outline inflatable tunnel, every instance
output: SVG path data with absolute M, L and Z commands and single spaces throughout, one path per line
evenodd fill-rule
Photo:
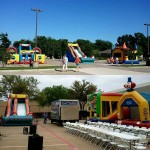
M 32 114 L 30 111 L 29 102 L 27 95 L 23 94 L 11 94 L 8 99 L 7 104 L 7 105 L 4 118 L 3 117 L 4 123 L 6 126 L 19 125 L 23 125 L 30 126 L 32 122 L 33 119 Z
M 118 103 L 117 107 L 118 115 L 118 119 L 123 120 L 124 118 L 125 120 L 124 115 L 122 111 L 124 107 L 128 107 L 130 112 L 130 115 L 128 119 L 133 120 L 138 120 L 142 122 L 149 122 L 150 120 L 150 93 L 139 93 L 136 91 L 130 91 L 132 92 L 128 92 L 124 93 L 122 97 Z
M 122 94 L 118 93 L 103 93 L 101 96 L 101 120 L 109 121 L 113 122 L 113 121 L 117 120 L 117 105 L 119 101 L 122 96 Z M 129 113 L 128 108 L 124 108 L 123 111 L 123 115 L 124 113 L 126 117 Z
M 68 43 L 68 50 L 66 55 L 67 55 L 69 62 L 74 62 L 77 56 L 78 57 L 79 57 L 81 61 L 81 63 L 94 63 L 95 59 L 95 58 L 90 57 L 86 57 L 86 56 L 82 51 L 78 44 L 74 44 Z

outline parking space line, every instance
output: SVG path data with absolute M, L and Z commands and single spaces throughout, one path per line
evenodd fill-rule
M 8 137 L 3 137 L 3 140 L 24 140 L 26 138 L 20 137 L 22 138 L 8 138 L 10 137 L 6 138 Z M 51 138 L 53 137 L 44 137 L 44 139 L 51 139 L 48 141 L 57 141 L 54 139 Z M 26 137 L 27 140 L 28 137 Z
M 0 146 L 0 149 L 7 148 L 26 148 L 28 146 Z
M 0 149 L 9 148 L 27 148 L 29 146 L 0 146 Z M 67 146 L 69 144 L 52 144 L 50 145 L 43 145 L 43 147 L 47 147 L 58 146 Z
M 44 147 L 55 146 L 67 146 L 67 144 L 53 144 L 49 145 L 44 145 Z
M 63 138 L 59 136 L 53 132 L 48 129 L 44 126 L 40 124 L 38 125 L 40 126 L 52 135 L 63 142 L 64 143 L 68 145 L 70 147 L 71 147 L 72 150 L 79 150 L 76 146 L 70 143 Z

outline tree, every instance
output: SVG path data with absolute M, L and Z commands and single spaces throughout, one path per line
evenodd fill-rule
M 85 54 L 86 55 L 89 57 L 90 57 L 94 54 L 92 54 L 93 47 L 93 43 L 92 43 L 88 40 L 79 39 L 74 43 L 78 43 L 81 48 L 81 49 Z
M 147 37 L 145 37 L 143 33 L 138 33 L 140 32 L 134 34 L 135 38 L 136 42 L 137 40 L 138 49 L 137 54 L 138 52 L 140 56 L 141 55 L 143 54 L 144 57 L 147 57 L 147 52 L 148 46 L 147 41 Z
M 0 34 L 1 45 L 0 46 L 4 48 L 5 48 L 5 50 L 10 46 L 11 42 L 8 38 L 8 34 L 6 33 L 7 34 L 1 33 L 3 34 Z
M 50 37 L 46 38 L 48 37 L 42 36 L 38 36 L 37 39 L 37 44 L 39 45 L 36 45 L 40 48 L 41 48 L 43 54 L 48 55 L 46 56 L 51 56 L 52 55 L 52 51 L 53 45 L 52 44 L 54 40 L 55 39 L 53 39 Z
M 41 107 L 42 106 L 48 105 L 47 102 L 47 96 L 45 92 L 43 91 L 42 91 L 35 97 L 35 101 L 37 101 Z
M 13 45 L 17 50 L 19 46 L 19 44 L 31 44 L 32 48 L 35 46 L 33 42 L 34 41 L 22 39 L 19 41 L 15 41 L 13 44 Z
M 41 106 L 50 105 L 51 105 L 51 101 L 52 102 L 59 99 L 70 99 L 70 94 L 68 88 L 65 87 L 61 85 L 57 86 L 47 87 L 46 88 L 42 90 L 36 98 L 37 102 L 38 101 Z
M 101 57 L 101 55 L 98 49 L 94 49 L 96 50 L 92 50 L 92 56 L 93 54 L 96 59 L 100 59 Z
M 66 52 L 68 49 L 68 40 L 66 39 L 62 39 L 60 40 L 61 42 L 61 48 L 60 46 L 61 50 L 61 52 L 62 56 L 61 54 L 62 58 L 66 53 Z
M 0 33 L 0 42 L 1 40 L 0 49 L 0 62 L 1 60 L 3 64 L 3 68 L 5 66 L 7 62 L 10 58 L 10 54 L 8 54 L 6 50 L 7 50 L 7 49 L 10 45 L 11 43 L 9 39 L 8 38 L 8 34 L 6 33 L 7 34 L 2 33 L 1 35 Z
M 100 40 L 96 40 L 95 44 L 96 48 L 100 51 L 104 51 L 105 50 L 113 48 L 112 47 L 112 43 L 108 41 Z
M 137 55 L 141 55 L 143 52 L 144 58 L 147 54 L 147 39 L 144 35 L 144 34 L 137 32 L 139 33 L 135 33 L 133 37 L 133 35 L 128 35 L 128 34 L 121 36 L 120 35 L 117 39 L 117 41 L 121 47 L 123 44 L 124 43 L 126 43 L 127 47 L 131 49 L 131 51 L 129 55 L 135 55 L 131 53 L 133 49 L 134 51 L 135 49 L 135 43 L 138 47 L 136 56 Z
M 34 99 L 34 97 L 38 95 L 40 91 L 37 87 L 37 86 L 39 83 L 37 80 L 32 77 L 28 77 L 22 78 L 21 76 L 9 75 L 3 75 L 2 79 L 0 81 L 0 88 L 2 95 L 6 95 L 10 93 L 19 94 L 27 94 L 30 99 Z
M 78 99 L 80 103 L 80 106 L 81 110 L 84 110 L 84 107 L 87 102 L 87 95 L 88 95 L 97 91 L 97 86 L 92 83 L 88 82 L 84 80 L 81 81 L 83 82 L 79 81 L 74 81 L 74 82 L 70 88 L 70 93 L 73 99 Z
M 10 53 L 8 53 L 5 51 L 2 50 L 4 49 L 0 49 L 0 61 L 2 61 L 2 66 L 5 67 L 5 66 L 7 63 L 7 62 L 10 58 Z
M 58 58 L 54 56 L 58 53 L 56 52 L 55 54 L 55 50 L 57 43 L 56 45 L 56 40 L 50 37 L 48 37 L 46 42 L 46 46 L 48 46 L 44 49 L 42 49 L 42 52 L 49 57 L 52 58 L 52 55 L 54 58 Z
M 66 53 L 68 40 L 64 39 L 61 39 L 57 40 L 53 38 L 49 37 L 42 36 L 38 36 L 37 39 L 38 43 L 38 47 L 40 47 L 42 51 L 42 53 L 43 53 L 49 57 L 60 58 Z
M 104 56 L 104 53 L 102 56 L 101 52 L 105 50 L 111 49 L 112 47 L 112 43 L 108 41 L 98 40 L 96 40 L 95 45 L 95 50 L 92 51 L 94 56 L 96 57 L 94 58 L 103 59 L 104 57 L 108 58 L 108 55 Z

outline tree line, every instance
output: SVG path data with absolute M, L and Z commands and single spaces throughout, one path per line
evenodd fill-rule
M 39 84 L 38 80 L 31 76 L 29 77 L 24 77 L 12 75 L 3 75 L 0 81 L 0 96 L 1 98 L 3 96 L 8 97 L 8 93 L 19 94 L 27 94 L 29 98 L 29 100 L 33 101 L 37 101 L 41 106 L 51 105 L 51 101 L 52 102 L 59 99 L 78 99 L 80 103 L 80 107 L 82 111 L 83 110 L 85 105 L 87 102 L 87 95 L 94 93 L 97 91 L 97 86 L 90 82 L 84 80 L 80 81 L 75 80 L 69 88 L 62 85 L 57 85 L 59 86 L 53 85 L 52 85 L 41 90 L 38 88 L 38 84 Z
M 52 58 L 53 57 L 57 59 L 63 58 L 62 57 L 65 53 L 66 55 L 66 53 L 68 49 L 68 43 L 70 43 L 67 39 L 61 39 L 57 40 L 53 38 L 49 37 L 42 36 L 38 36 L 37 39 L 37 46 L 41 48 L 43 54 L 44 54 L 48 57 Z M 112 43 L 108 41 L 98 40 L 97 39 L 95 43 L 93 43 L 88 40 L 79 39 L 71 43 L 77 43 L 78 43 L 81 48 L 81 49 L 86 55 L 90 57 L 90 56 L 94 55 L 97 59 L 100 59 L 101 55 L 100 56 L 100 52 L 107 49 L 111 49 L 112 45 Z M 32 45 L 33 48 L 35 46 L 34 41 L 25 40 L 21 40 L 19 41 L 15 41 L 13 45 L 17 48 L 21 42 L 27 44 L 28 43 Z
M 96 59 L 102 59 L 101 51 L 102 52 L 108 49 L 112 49 L 117 45 L 122 46 L 124 42 L 126 43 L 127 47 L 131 49 L 131 53 L 135 48 L 135 45 L 139 46 L 138 47 L 138 55 L 142 55 L 146 56 L 148 51 L 147 37 L 145 37 L 143 33 L 137 32 L 139 33 L 134 33 L 134 35 L 128 34 L 123 35 L 118 37 L 114 46 L 113 43 L 109 41 L 105 41 L 100 39 L 98 39 L 94 42 L 88 41 L 90 40 L 79 39 L 71 43 L 78 43 L 82 50 L 87 56 L 91 56 L 94 55 Z M 41 48 L 42 52 L 47 56 L 51 58 L 53 57 L 58 59 L 62 57 L 66 52 L 68 50 L 68 46 L 67 46 L 69 42 L 67 39 L 59 39 L 57 40 L 51 37 L 39 36 L 37 38 L 37 46 Z M 6 52 L 6 48 L 8 48 L 11 43 L 11 42 L 8 38 L 8 34 L 6 33 L 7 34 L 2 33 L 1 35 L 0 33 L 0 40 L 1 42 L 0 47 L 1 51 Z M 15 41 L 12 45 L 17 48 L 19 48 L 18 47 L 20 43 L 27 44 L 31 44 L 33 48 L 34 46 L 35 48 L 35 39 L 32 40 L 22 39 L 18 41 Z M 2 56 L 1 52 L 0 55 L 1 56 Z

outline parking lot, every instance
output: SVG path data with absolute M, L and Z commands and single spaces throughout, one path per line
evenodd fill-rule
M 86 141 L 82 139 L 80 139 L 66 132 L 65 128 L 63 127 L 58 126 L 54 124 L 51 124 L 49 120 L 47 124 L 43 124 L 43 119 L 39 120 L 37 128 L 37 133 L 41 136 L 43 136 L 43 149 L 46 150 L 88 150 L 96 150 L 100 149 L 92 145 Z M 11 149 L 20 150 L 27 150 L 28 146 L 28 136 L 31 136 L 23 134 L 23 126 L 6 127 L 0 126 L 0 132 L 2 135 L 0 138 L 0 150 L 13 150 Z
M 52 68 L 54 69 L 40 69 L 38 68 L 30 69 L 10 70 L 2 70 L 0 71 L 0 75 L 130 75 L 149 75 L 150 73 L 150 66 L 146 66 L 145 64 L 146 62 L 141 60 L 140 65 L 126 65 L 118 64 L 120 65 L 110 64 L 106 64 L 106 61 L 104 60 L 98 60 L 91 64 L 85 64 L 81 63 L 80 66 L 81 67 L 78 73 L 75 67 L 75 63 L 69 62 L 68 65 L 68 70 L 67 72 L 63 72 L 62 69 L 62 65 L 61 60 L 46 59 L 46 64 L 41 64 L 38 66 L 59 66 L 59 68 L 58 69 Z M 22 67 L 27 68 L 30 66 L 26 64 L 26 65 L 19 64 L 14 66 L 17 67 Z M 5 67 L 13 67 L 14 65 L 8 65 Z M 74 68 L 70 68 L 70 66 L 74 66 Z

